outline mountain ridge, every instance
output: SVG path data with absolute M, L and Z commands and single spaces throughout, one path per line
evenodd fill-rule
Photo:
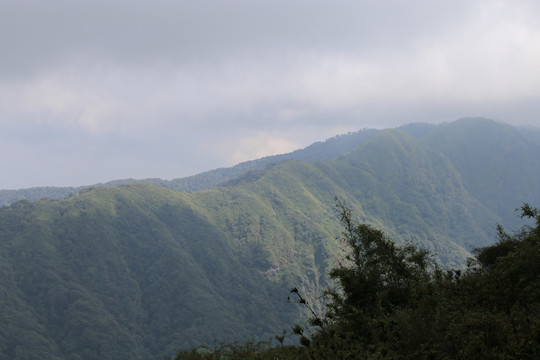
M 77 193 L 82 190 L 91 187 L 103 186 L 110 187 L 138 183 L 145 183 L 157 185 L 180 191 L 197 191 L 209 189 L 223 184 L 241 175 L 254 170 L 262 170 L 267 164 L 288 159 L 294 159 L 308 161 L 314 161 L 331 158 L 337 156 L 342 152 L 355 146 L 360 142 L 376 133 L 376 129 L 364 129 L 356 132 L 335 136 L 322 142 L 316 142 L 304 148 L 285 154 L 269 156 L 244 162 L 231 167 L 211 170 L 187 177 L 165 180 L 158 178 L 138 179 L 122 179 L 101 183 L 76 187 L 58 187 L 52 186 L 10 190 L 0 190 L 0 206 L 8 205 L 18 200 L 25 199 L 33 201 L 44 198 L 59 199 L 67 197 L 72 193 Z
M 345 202 L 362 221 L 379 227 L 400 243 L 412 241 L 433 252 L 436 259 L 445 266 L 461 267 L 472 249 L 495 242 L 497 222 L 510 227 L 517 222 L 507 218 L 502 206 L 519 207 L 524 193 L 532 204 L 539 202 L 540 177 L 536 171 L 535 144 L 507 127 L 488 121 L 501 137 L 498 141 L 479 141 L 479 135 L 467 130 L 469 145 L 483 151 L 479 156 L 446 145 L 452 143 L 447 129 L 461 134 L 468 126 L 483 127 L 484 120 L 464 121 L 434 126 L 419 125 L 378 131 L 346 145 L 334 144 L 335 148 L 347 150 L 320 160 L 305 161 L 290 159 L 267 163 L 264 168 L 248 171 L 215 187 L 195 192 L 180 192 L 157 185 L 134 182 L 113 187 L 99 186 L 86 188 L 63 199 L 19 200 L 0 208 L 0 268 L 5 276 L 0 277 L 0 320 L 5 326 L 0 331 L 0 357 L 14 358 L 157 359 L 178 349 L 217 339 L 228 341 L 245 339 L 252 335 L 259 339 L 271 337 L 305 315 L 293 304 L 287 303 L 288 288 L 297 287 L 318 313 L 324 310 L 319 294 L 328 283 L 327 272 L 342 256 L 337 238 L 341 231 L 335 208 L 334 197 Z M 483 178 L 488 190 L 496 191 L 508 168 L 530 179 L 513 183 L 506 198 L 494 196 L 485 202 L 482 188 L 476 187 L 476 180 Z M 492 161 L 474 167 L 466 165 L 488 152 L 496 156 L 515 142 L 517 151 L 509 153 L 524 156 L 525 162 L 516 164 L 520 159 Z M 482 173 L 470 174 L 476 169 L 482 169 Z

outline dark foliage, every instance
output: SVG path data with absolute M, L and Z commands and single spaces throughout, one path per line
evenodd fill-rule
M 313 358 L 352 359 L 357 358 L 392 359 L 533 359 L 540 354 L 540 216 L 538 210 L 526 204 L 521 209 L 523 217 L 532 218 L 537 226 L 527 226 L 521 232 L 511 235 L 499 228 L 499 242 L 495 245 L 479 249 L 468 270 L 463 273 L 459 270 L 443 271 L 430 261 L 428 253 L 411 245 L 397 246 L 379 231 L 363 224 L 353 223 L 349 209 L 338 203 L 345 230 L 344 239 L 349 248 L 345 264 L 333 269 L 329 275 L 338 281 L 338 287 L 329 291 L 329 310 L 309 345 Z

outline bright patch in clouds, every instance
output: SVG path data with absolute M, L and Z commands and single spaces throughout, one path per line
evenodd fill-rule
M 225 141 L 213 147 L 216 154 L 228 154 L 226 161 L 228 161 L 231 166 L 242 162 L 271 155 L 288 153 L 301 147 L 296 143 L 286 140 L 287 136 L 275 133 L 270 133 L 260 132 L 249 136 L 229 141 Z

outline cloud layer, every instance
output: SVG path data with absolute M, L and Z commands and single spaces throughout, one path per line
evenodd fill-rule
M 540 22 L 540 6 L 534 0 L 492 1 L 311 1 L 303 0 L 281 1 L 108 1 L 76 2 L 67 0 L 0 2 L 0 137 L 2 177 L 0 189 L 44 185 L 78 185 L 129 177 L 179 177 L 261 156 L 288 151 L 337 134 L 366 127 L 390 127 L 413 121 L 437 122 L 450 121 L 465 116 L 486 116 L 510 123 L 540 125 Z

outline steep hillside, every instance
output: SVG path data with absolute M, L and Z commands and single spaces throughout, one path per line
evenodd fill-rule
M 194 205 L 189 195 L 149 185 L 134 185 L 112 189 L 100 188 L 60 201 L 19 202 L 0 210 L 0 263 L 3 270 L 1 293 L 3 330 L 0 334 L 0 353 L 2 358 L 69 358 L 80 356 L 86 359 L 157 359 L 175 349 L 218 338 L 230 341 L 255 334 L 269 336 L 281 330 L 282 326 L 295 318 L 294 308 L 286 305 L 287 285 L 275 278 L 280 269 L 274 265 L 261 240 L 231 237 L 233 232 L 225 232 Z M 273 234 L 281 250 L 292 254 L 288 261 L 308 261 L 305 253 L 313 253 L 285 230 Z M 244 218 L 250 225 L 234 224 L 238 233 L 251 230 L 251 218 Z M 275 216 L 265 211 L 271 231 L 276 223 Z M 299 284 L 303 274 L 290 272 L 286 275 Z M 259 206 L 248 198 L 245 203 L 253 205 L 253 215 Z M 263 228 L 261 234 L 265 241 L 271 241 Z M 317 240 L 305 235 L 310 242 Z
M 492 212 L 470 196 L 461 181 L 461 177 L 448 158 L 420 143 L 406 133 L 395 130 L 387 130 L 381 132 L 351 153 L 336 161 L 341 178 L 346 182 L 342 187 L 350 190 L 350 196 L 360 204 L 362 213 L 366 214 L 364 221 L 374 224 L 402 241 L 411 239 L 437 254 L 444 263 L 452 263 L 457 267 L 468 256 L 471 249 L 485 244 L 493 238 L 496 218 Z

